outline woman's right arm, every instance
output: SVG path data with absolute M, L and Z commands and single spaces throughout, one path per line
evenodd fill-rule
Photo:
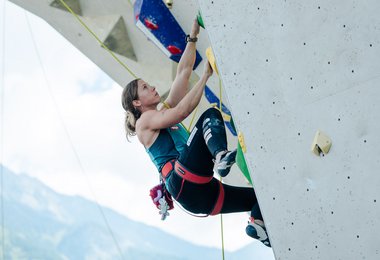
M 192 111 L 196 108 L 200 101 L 203 94 L 204 89 L 208 80 L 212 74 L 212 70 L 210 64 L 207 62 L 205 65 L 204 72 L 202 76 L 195 86 L 191 89 L 179 103 L 174 108 L 163 109 L 159 111 L 154 110 L 145 112 L 139 120 L 141 128 L 153 130 L 166 128 L 174 125 L 181 122 L 190 115 Z
M 170 89 L 169 94 L 165 102 L 171 107 L 175 107 L 182 99 L 186 95 L 188 91 L 189 80 L 193 69 L 196 58 L 196 42 L 187 42 L 185 50 L 180 59 L 177 70 L 176 76 Z M 191 38 L 196 38 L 199 33 L 200 28 L 196 18 L 193 23 L 192 29 L 190 35 Z

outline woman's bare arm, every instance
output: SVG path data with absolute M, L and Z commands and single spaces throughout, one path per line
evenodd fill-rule
M 168 97 L 165 101 L 170 107 L 175 107 L 181 100 L 186 94 L 188 90 L 189 80 L 195 63 L 196 57 L 196 42 L 188 42 L 185 49 L 184 53 L 183 53 L 178 65 L 177 70 L 176 76 L 171 87 Z M 199 31 L 199 27 L 198 23 L 195 19 L 191 30 L 190 37 L 193 38 L 197 37 Z

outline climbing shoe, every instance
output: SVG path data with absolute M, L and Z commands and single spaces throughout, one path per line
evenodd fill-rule
M 236 149 L 232 151 L 226 151 L 223 153 L 217 155 L 216 162 L 215 161 L 216 169 L 217 171 L 220 176 L 223 177 L 227 176 L 232 166 L 235 162 L 236 154 L 237 154 L 237 150 Z
M 265 246 L 270 247 L 272 247 L 271 246 L 267 232 L 263 221 L 259 220 L 255 220 L 252 218 L 251 218 L 247 225 L 246 230 L 247 235 L 262 242 Z

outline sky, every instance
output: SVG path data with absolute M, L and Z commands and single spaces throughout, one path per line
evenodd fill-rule
M 157 171 L 142 147 L 134 137 L 131 143 L 126 142 L 124 127 L 124 112 L 121 106 L 120 99 L 122 88 L 45 22 L 34 15 L 7 1 L 1 1 L 1 17 L 3 17 L 5 5 L 5 15 L 1 22 L 1 71 L 4 82 L 2 112 L 3 117 L 1 129 L 3 136 L 1 163 L 17 173 L 24 173 L 36 178 L 57 192 L 68 195 L 79 195 L 112 209 L 130 218 L 156 227 L 194 243 L 206 246 L 221 247 L 220 217 L 197 218 L 187 214 L 177 207 L 165 221 L 161 221 L 158 213 L 149 196 L 149 189 L 158 183 Z M 225 248 L 233 251 L 253 241 L 244 233 L 248 217 L 247 213 L 223 215 Z

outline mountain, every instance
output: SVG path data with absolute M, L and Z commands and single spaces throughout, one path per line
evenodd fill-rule
M 157 228 L 131 220 L 124 216 L 108 208 L 103 208 L 104 215 L 112 226 L 113 236 L 109 232 L 105 223 L 100 215 L 97 204 L 78 196 L 68 196 L 57 193 L 36 179 L 24 174 L 16 174 L 3 167 L 3 186 L 5 250 L 5 259 L 140 259 L 221 259 L 220 249 L 195 245 L 172 235 L 168 234 Z M 253 254 L 257 255 L 264 252 L 258 259 L 273 259 L 273 256 L 258 243 L 254 243 L 240 250 L 226 253 L 226 259 L 251 259 Z M 114 241 L 114 237 L 121 249 L 119 250 Z

